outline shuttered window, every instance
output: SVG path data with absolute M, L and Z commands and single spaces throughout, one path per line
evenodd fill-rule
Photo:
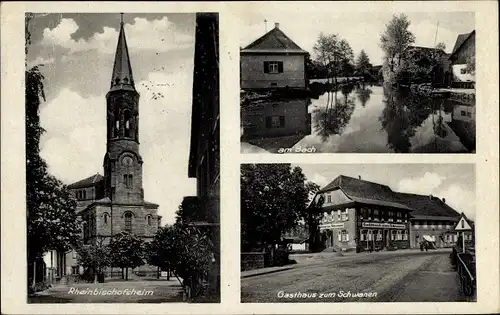
M 283 62 L 281 61 L 264 61 L 264 73 L 276 74 L 277 73 L 283 73 Z
M 284 128 L 285 126 L 285 117 L 283 116 L 267 116 L 266 119 L 266 128 L 270 129 L 277 128 Z

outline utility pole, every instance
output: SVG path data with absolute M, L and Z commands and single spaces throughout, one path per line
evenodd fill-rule
M 439 20 L 437 23 L 435 37 L 434 43 L 434 47 L 436 47 L 437 35 L 438 34 Z

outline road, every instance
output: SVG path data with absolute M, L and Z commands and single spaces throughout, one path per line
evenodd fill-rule
M 241 290 L 242 302 L 383 302 L 448 302 L 469 301 L 461 292 L 457 274 L 452 268 L 449 257 L 449 251 L 431 251 L 427 252 L 413 251 L 399 251 L 364 254 L 355 254 L 348 257 L 324 256 L 308 261 L 299 261 L 295 268 L 270 274 L 259 275 L 241 279 Z
M 133 280 L 127 281 L 111 281 L 104 283 L 86 283 L 66 285 L 59 285 L 46 291 L 28 297 L 28 303 L 152 303 L 183 302 L 182 289 L 178 281 L 173 279 L 169 281 L 165 280 L 151 280 L 137 281 Z

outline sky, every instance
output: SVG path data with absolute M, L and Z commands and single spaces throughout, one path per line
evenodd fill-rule
M 335 10 L 333 5 L 330 6 L 331 10 L 321 10 L 310 6 L 309 13 L 303 6 L 299 12 L 296 6 L 283 6 L 278 3 L 271 3 L 263 2 L 250 12 L 243 12 L 238 15 L 239 22 L 240 46 L 245 47 L 256 39 L 265 34 L 266 28 L 264 20 L 267 20 L 267 31 L 271 30 L 278 21 L 281 30 L 301 47 L 313 55 L 313 47 L 320 33 L 329 34 L 337 34 L 348 41 L 357 57 L 362 49 L 367 53 L 373 65 L 382 64 L 383 54 L 379 46 L 380 36 L 391 19 L 393 14 L 398 14 L 402 12 L 347 12 Z M 409 28 L 416 38 L 415 45 L 427 47 L 435 47 L 434 43 L 444 42 L 446 46 L 446 52 L 450 53 L 459 34 L 471 32 L 475 27 L 475 17 L 473 12 L 460 12 L 435 12 L 427 13 L 405 12 L 411 23 Z M 436 38 L 436 31 L 438 22 L 439 25 Z
M 28 65 L 43 64 L 41 71 L 45 78 L 44 84 L 47 97 L 40 110 L 41 125 L 46 131 L 41 140 L 41 156 L 47 161 L 50 172 L 65 183 L 69 184 L 97 173 L 103 174 L 103 162 L 106 145 L 106 94 L 109 90 L 120 23 L 120 14 L 40 14 L 30 24 L 32 39 L 27 58 Z M 162 224 L 174 222 L 176 211 L 184 196 L 196 195 L 196 181 L 187 177 L 190 134 L 191 104 L 195 22 L 195 14 L 125 14 L 124 19 L 126 36 L 136 88 L 140 94 L 139 109 L 139 123 L 140 153 L 143 158 L 143 187 L 146 200 L 159 204 L 159 215 L 163 215 Z M 153 95 L 161 92 L 166 97 L 154 100 Z
M 356 178 L 360 177 L 365 180 L 389 186 L 393 191 L 433 196 L 446 199 L 446 203 L 458 212 L 462 212 L 469 218 L 475 220 L 476 216 L 476 192 L 475 169 L 473 164 L 313 164 L 303 164 L 299 165 L 292 165 L 301 167 L 308 180 L 317 184 L 322 188 L 328 184 L 340 175 L 344 175 Z

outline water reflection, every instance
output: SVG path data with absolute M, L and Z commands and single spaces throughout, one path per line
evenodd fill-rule
M 346 85 L 337 91 L 317 90 L 317 94 L 307 99 L 268 101 L 242 109 L 242 152 L 261 152 L 282 153 L 279 148 L 295 148 L 287 152 L 298 152 L 297 148 L 314 148 L 314 152 L 335 152 L 398 153 L 475 152 L 475 104 L 467 104 L 441 97 L 430 97 L 413 94 L 406 90 L 397 90 L 380 86 L 356 85 Z
M 330 136 L 335 134 L 340 135 L 343 133 L 345 127 L 349 122 L 352 114 L 353 114 L 355 106 L 354 99 L 349 98 L 349 91 L 342 91 L 342 97 L 338 97 L 337 92 L 327 92 L 327 101 L 326 105 L 319 108 L 315 111 L 314 120 L 314 129 L 316 133 L 321 139 L 323 142 L 327 141 Z
M 254 151 L 259 151 L 259 148 L 272 152 L 277 152 L 279 149 L 292 148 L 294 144 L 307 135 L 311 135 L 311 115 L 308 111 L 308 106 L 311 100 L 307 98 L 286 100 L 285 99 L 250 103 L 241 110 L 242 128 L 242 141 L 246 143 L 249 150 Z M 257 146 L 252 149 L 251 146 Z

